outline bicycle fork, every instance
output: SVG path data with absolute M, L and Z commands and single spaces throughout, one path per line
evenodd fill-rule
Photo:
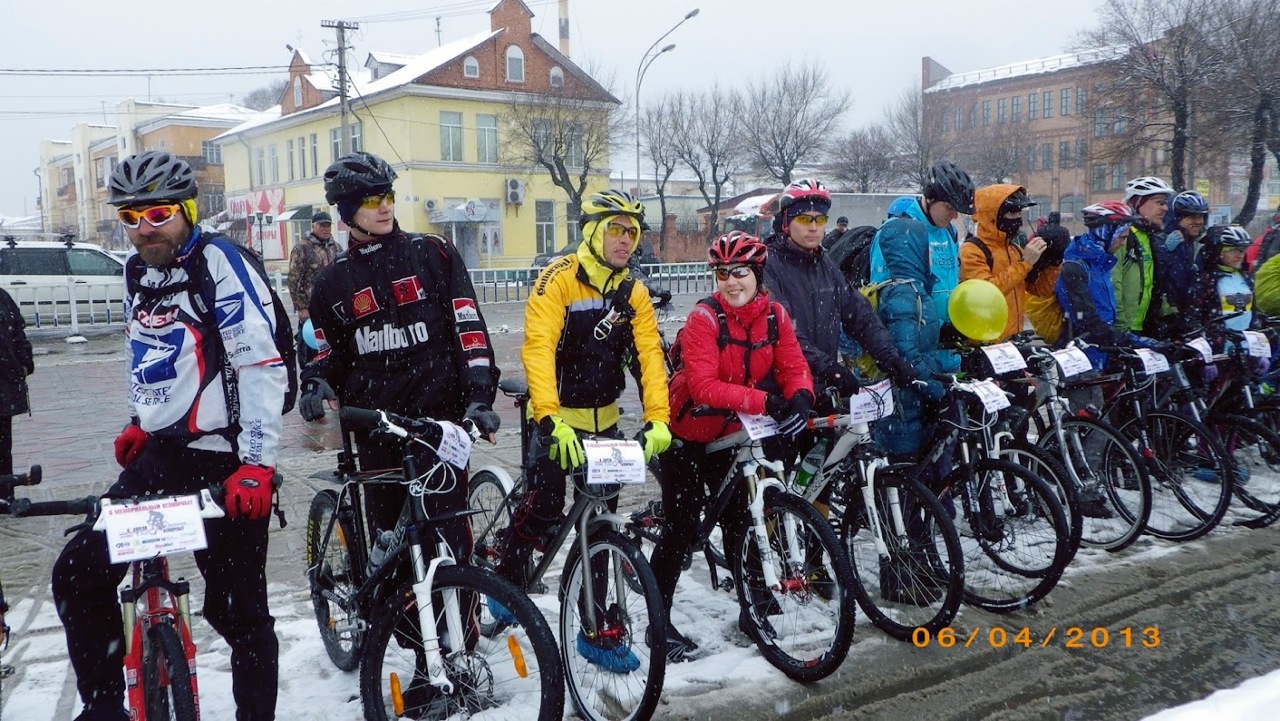
M 454 686 L 448 678 L 433 606 L 432 595 L 435 575 L 438 567 L 455 564 L 450 547 L 442 541 L 437 544 L 437 553 L 428 566 L 425 560 L 420 539 L 412 537 L 409 549 L 415 582 L 411 585 L 417 604 L 420 630 L 428 680 L 445 694 L 453 694 Z M 460 648 L 465 642 L 457 588 L 451 588 L 444 592 L 445 615 L 447 636 L 455 648 Z M 411 529 L 411 536 L 416 536 L 417 532 Z
M 768 539 L 768 531 L 764 517 L 764 497 L 767 489 L 771 487 L 785 493 L 786 487 L 774 477 L 758 475 L 761 466 L 780 475 L 783 471 L 783 463 L 761 459 L 756 459 L 743 466 L 743 473 L 748 482 L 751 527 L 760 557 L 762 574 L 767 588 L 783 593 L 796 590 L 785 585 L 778 575 L 773 551 Z M 782 531 L 786 540 L 789 556 L 788 560 L 791 568 L 800 567 L 805 561 L 799 550 L 799 541 L 795 519 L 789 516 L 784 519 Z
M 884 536 L 884 529 L 877 509 L 875 479 L 876 473 L 888 463 L 882 458 L 877 458 L 863 465 L 864 482 L 861 488 L 864 507 L 866 511 L 868 528 L 874 540 L 878 555 L 881 560 L 888 560 L 892 555 Z M 884 490 L 893 533 L 905 537 L 906 527 L 902 512 L 899 490 L 892 487 Z

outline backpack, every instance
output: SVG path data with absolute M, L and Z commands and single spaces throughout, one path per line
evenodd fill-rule
M 717 349 L 722 352 L 729 344 L 745 346 L 748 356 L 751 351 L 776 344 L 779 338 L 777 319 L 773 304 L 770 302 L 767 318 L 767 332 L 765 340 L 755 343 L 749 343 L 731 337 L 728 330 L 727 319 L 723 306 L 712 296 L 701 300 L 696 304 L 706 307 L 714 313 L 717 323 Z M 684 328 L 681 328 L 672 344 L 668 353 L 673 375 L 683 369 L 683 360 L 682 356 Z
M 233 242 L 224 236 L 209 233 L 204 242 L 223 248 L 234 248 L 263 281 L 268 290 L 273 308 L 275 325 L 273 340 L 287 374 L 287 385 L 281 413 L 286 414 L 294 408 L 298 392 L 297 353 L 290 320 L 284 305 L 271 283 L 262 258 L 253 250 Z M 213 305 L 216 298 L 215 282 L 206 265 L 203 252 L 197 249 L 188 266 L 188 281 L 183 284 L 191 296 L 192 302 L 202 321 L 210 327 L 218 327 Z M 227 405 L 229 423 L 236 424 L 239 419 L 239 400 L 229 375 L 224 372 L 224 394 Z M 139 255 L 130 256 L 127 267 L 128 289 L 136 288 L 146 268 Z M 221 333 L 212 334 L 218 346 L 217 356 L 223 359 L 223 368 L 230 367 L 228 354 Z
M 1261 267 L 1261 265 L 1271 258 L 1280 253 L 1280 225 L 1276 225 L 1268 229 L 1264 234 L 1261 240 L 1259 253 L 1254 264 L 1255 268 Z
M 879 228 L 872 226 L 860 226 L 849 231 L 835 244 L 829 252 L 832 260 L 845 277 L 851 286 L 857 288 L 865 285 L 870 282 L 870 269 L 871 245 Z

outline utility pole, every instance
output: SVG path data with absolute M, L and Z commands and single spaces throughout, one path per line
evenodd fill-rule
M 359 30 L 359 24 L 342 20 L 332 21 L 321 21 L 321 27 L 336 29 L 338 49 L 338 73 L 340 100 L 341 130 L 340 147 L 340 155 L 346 155 L 350 150 L 350 135 L 348 119 L 349 110 L 348 106 L 347 85 L 348 78 L 346 70 L 345 53 L 346 47 L 345 34 L 347 30 Z
M 441 17 L 435 17 L 436 24 L 437 44 L 439 48 L 442 44 L 442 34 Z

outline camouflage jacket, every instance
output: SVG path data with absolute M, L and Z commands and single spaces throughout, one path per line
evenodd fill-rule
M 334 240 L 323 242 L 310 233 L 295 245 L 290 256 L 288 286 L 294 310 L 308 310 L 314 282 L 322 269 L 333 263 L 341 249 Z

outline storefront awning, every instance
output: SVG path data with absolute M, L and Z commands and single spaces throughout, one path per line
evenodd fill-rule
M 299 205 L 287 210 L 275 219 L 278 222 L 294 221 L 297 222 L 310 220 L 314 211 L 313 205 Z

